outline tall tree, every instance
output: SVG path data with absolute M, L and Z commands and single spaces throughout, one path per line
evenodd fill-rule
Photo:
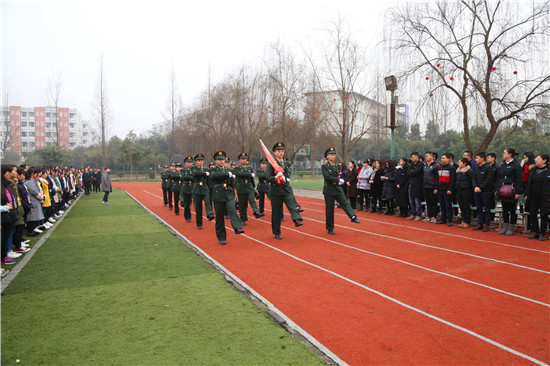
M 547 39 L 550 33 L 548 18 L 550 10 L 550 1 L 536 1 L 516 3 L 507 1 L 465 0 L 449 2 L 440 0 L 435 2 L 421 3 L 410 3 L 391 12 L 393 48 L 407 60 L 402 75 L 419 81 L 425 77 L 429 81 L 425 94 L 425 99 L 437 92 L 447 92 L 454 96 L 461 106 L 465 145 L 471 150 L 486 151 L 501 124 L 534 114 L 533 109 L 548 105 L 547 95 L 550 90 L 550 76 Z M 479 116 L 488 128 L 480 144 L 474 147 L 470 137 L 471 121 Z
M 55 147 L 62 148 L 60 141 L 59 122 L 59 109 L 61 94 L 62 84 L 61 73 L 59 72 L 54 75 L 54 78 L 50 81 L 47 99 L 48 99 L 49 108 L 53 107 L 53 118 L 54 136 L 50 136 L 50 141 Z
M 3 156 L 6 156 L 6 152 L 10 149 L 12 139 L 16 134 L 20 127 L 11 124 L 10 113 L 10 103 L 12 103 L 11 96 L 12 98 L 11 90 L 9 82 L 5 81 L 2 88 L 2 130 L 2 134 L 0 137 L 0 147 Z
M 107 165 L 107 141 L 108 129 L 110 122 L 110 115 L 108 98 L 104 72 L 103 55 L 101 55 L 99 77 L 96 92 L 96 100 L 95 107 L 98 119 L 100 134 L 100 139 L 102 163 L 104 169 Z
M 175 76 L 173 61 L 171 65 L 170 80 L 170 86 L 168 102 L 166 113 L 164 116 L 164 119 L 169 122 L 170 127 L 170 131 L 168 135 L 168 139 L 169 155 L 170 159 L 174 160 L 176 140 L 175 137 L 176 128 L 180 125 L 182 118 L 182 105 L 181 96 L 178 95 L 176 85 L 176 74 Z

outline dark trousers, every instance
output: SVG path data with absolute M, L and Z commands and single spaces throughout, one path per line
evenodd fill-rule
M 356 205 L 357 197 L 349 197 L 349 201 L 352 209 L 356 209 Z
M 457 198 L 461 213 L 462 218 L 462 222 L 469 224 L 471 223 L 471 206 L 473 199 L 474 194 L 473 189 L 460 189 L 457 193 Z
M 376 212 L 375 211 L 381 212 L 382 210 L 382 202 L 381 195 L 376 194 L 372 196 L 372 212 Z
M 183 193 L 182 191 L 181 195 L 181 199 L 183 207 L 184 213 L 184 218 L 188 221 L 192 220 L 191 219 L 191 210 L 192 198 L 192 194 L 188 193 Z M 178 211 L 179 213 L 179 208 Z
M 12 225 L 8 224 L 6 224 L 1 226 L 1 257 L 2 261 L 6 258 L 8 251 L 8 245 L 9 237 L 12 233 Z
M 259 211 L 259 209 L 255 201 L 254 194 L 254 192 L 250 192 L 248 193 L 238 193 L 239 210 L 239 214 L 241 221 L 247 221 L 248 218 L 247 215 L 248 204 L 250 203 L 250 205 L 253 211 L 253 213 L 255 213 Z
M 16 249 L 22 248 L 21 247 L 21 243 L 23 239 L 23 231 L 26 225 L 22 224 L 20 225 L 15 226 L 15 230 L 13 236 L 12 246 Z
M 162 187 L 163 195 L 163 202 L 165 206 L 168 205 L 169 199 L 169 188 Z
M 474 193 L 474 197 L 477 211 L 478 225 L 485 225 L 490 226 L 491 220 L 491 214 L 490 210 L 491 202 L 491 198 L 492 192 L 488 191 L 478 193 Z
M 180 192 L 178 191 L 173 191 L 172 194 L 174 202 L 174 213 L 177 215 L 179 215 L 180 209 L 179 211 L 180 201 Z
M 547 229 L 549 220 L 548 219 L 549 212 L 545 209 L 545 201 L 541 198 L 534 198 L 529 200 L 529 220 L 531 224 L 531 230 L 536 233 L 545 234 Z M 538 214 L 540 214 L 540 220 L 541 224 L 539 229 L 539 223 Z
M 343 208 L 348 217 L 352 218 L 355 214 L 350 204 L 345 197 L 344 193 L 340 193 L 336 195 L 324 195 L 325 203 L 326 229 L 330 231 L 334 230 L 334 210 L 335 200 L 339 203 L 341 208 Z
M 32 234 L 32 233 L 37 226 L 39 226 L 39 221 L 28 221 L 27 224 L 27 230 L 28 234 Z
M 85 194 L 87 195 L 90 194 L 91 186 L 89 182 L 86 182 L 84 185 Z
M 108 197 L 110 192 L 104 192 L 103 202 L 108 202 Z
M 385 201 L 387 206 L 388 211 L 386 212 L 389 214 L 394 214 L 395 212 L 395 201 L 394 199 L 390 199 Z
M 225 202 L 218 202 L 214 201 L 214 207 L 216 219 L 215 227 L 216 233 L 218 240 L 226 240 L 225 219 L 224 217 L 226 210 L 229 217 L 233 229 L 242 228 L 240 220 L 235 209 L 235 200 L 230 200 Z
M 265 200 L 266 195 L 267 197 L 270 201 L 270 197 L 269 192 L 259 192 L 259 212 L 264 214 Z
M 288 193 L 284 195 L 271 195 L 272 215 L 272 231 L 274 235 L 281 234 L 281 220 L 283 216 L 283 202 L 288 207 L 293 221 L 303 219 L 296 209 L 289 209 L 296 205 L 296 202 L 293 198 L 293 194 Z
M 358 204 L 360 208 L 368 208 L 370 205 L 370 199 L 369 194 L 370 196 L 370 190 L 360 189 L 358 189 Z
M 203 202 L 206 209 L 207 216 L 213 215 L 209 194 L 207 191 L 204 195 L 200 194 L 193 194 L 193 203 L 195 211 L 196 217 L 196 223 L 197 227 L 202 227 L 203 221 L 202 212 L 202 208 Z
M 94 185 L 94 192 L 99 193 L 100 191 L 100 185 L 101 184 L 97 183 L 95 184 Z
M 515 202 L 502 202 L 503 217 L 504 223 L 516 224 L 517 222 L 517 215 L 516 213 L 517 201 L 513 201 Z
M 438 200 L 440 205 L 441 213 L 441 221 L 448 223 L 452 223 L 453 221 L 452 195 L 448 195 L 446 191 L 438 191 Z
M 426 204 L 427 216 L 430 218 L 434 218 L 437 216 L 438 212 L 438 207 L 437 205 L 438 201 L 438 197 L 433 192 L 433 188 L 424 188 L 424 196 Z

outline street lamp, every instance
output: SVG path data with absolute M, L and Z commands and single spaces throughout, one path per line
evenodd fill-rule
M 386 90 L 391 92 L 391 103 L 389 107 L 389 111 L 388 115 L 390 119 L 390 123 L 387 127 L 391 129 L 391 159 L 395 159 L 394 136 L 394 132 L 397 127 L 395 122 L 396 116 L 396 109 L 394 91 L 398 88 L 397 84 L 397 80 L 395 76 L 391 75 L 392 76 L 385 77 L 384 79 Z

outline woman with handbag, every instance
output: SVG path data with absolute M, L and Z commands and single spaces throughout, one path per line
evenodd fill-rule
M 522 178 L 523 172 L 519 162 L 513 158 L 518 154 L 513 148 L 506 148 L 503 153 L 503 163 L 497 168 L 496 199 L 501 201 L 503 213 L 502 212 L 504 222 L 497 234 L 510 236 L 514 234 L 516 230 L 517 218 L 516 209 L 518 200 L 522 191 Z

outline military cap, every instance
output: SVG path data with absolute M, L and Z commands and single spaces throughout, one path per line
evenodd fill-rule
M 184 162 L 193 162 L 193 157 L 191 156 L 186 156 L 184 160 Z
M 283 142 L 277 142 L 273 147 L 273 151 L 280 150 L 282 149 L 283 151 L 285 148 L 285 146 Z
M 178 163 L 174 165 L 177 167 L 182 167 L 182 163 Z
M 168 165 L 164 165 L 164 168 L 169 168 L 169 166 Z
M 336 149 L 333 147 L 329 147 L 325 152 L 325 157 L 329 154 L 336 154 Z
M 239 154 L 238 159 L 246 159 L 248 158 L 247 154 L 243 152 L 244 153 Z
M 177 164 L 175 163 L 171 163 L 170 166 L 175 166 Z
M 226 153 L 223 151 L 218 151 L 214 154 L 213 158 L 216 160 L 221 159 L 225 160 L 226 158 Z
M 195 155 L 194 159 L 195 161 L 200 160 L 204 160 L 204 155 L 199 153 L 200 154 Z
M 259 163 L 267 163 L 267 159 L 265 158 L 261 158 L 259 161 Z
M 232 162 L 231 165 L 232 166 L 236 166 L 236 162 Z
M 229 157 L 225 157 L 225 161 L 228 162 L 232 161 L 231 160 Z
M 209 166 L 215 166 L 215 164 L 212 160 L 209 164 Z

